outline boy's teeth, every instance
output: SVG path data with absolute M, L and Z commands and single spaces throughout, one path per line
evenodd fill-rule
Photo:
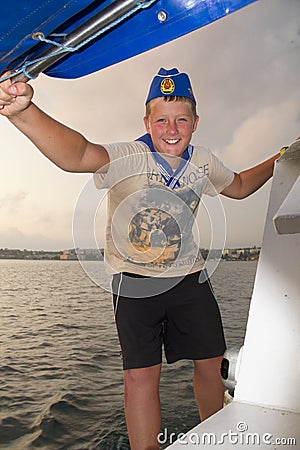
M 167 139 L 166 142 L 170 144 L 173 144 L 178 142 L 178 139 Z

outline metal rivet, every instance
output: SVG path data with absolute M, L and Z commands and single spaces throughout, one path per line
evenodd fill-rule
M 158 12 L 157 17 L 159 21 L 160 23 L 161 21 L 161 23 L 166 21 L 167 19 L 167 13 L 164 11 L 162 10 Z
M 40 32 L 34 32 L 31 37 L 32 37 L 32 39 L 36 40 L 40 40 L 40 38 L 44 39 L 45 37 L 44 33 Z

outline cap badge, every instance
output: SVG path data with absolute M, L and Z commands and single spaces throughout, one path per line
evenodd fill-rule
M 161 92 L 164 94 L 171 94 L 174 92 L 175 88 L 175 84 L 173 80 L 174 79 L 168 78 L 164 78 L 161 83 L 160 88 Z

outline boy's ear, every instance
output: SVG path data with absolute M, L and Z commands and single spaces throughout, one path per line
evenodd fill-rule
M 198 114 L 195 118 L 193 128 L 193 132 L 195 132 L 197 128 L 199 122 L 199 118 Z
M 145 128 L 148 133 L 150 132 L 150 130 L 149 121 L 147 117 L 145 116 L 143 119 Z

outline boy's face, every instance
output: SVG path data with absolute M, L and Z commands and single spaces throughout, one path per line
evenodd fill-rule
M 154 147 L 158 152 L 167 154 L 173 156 L 181 157 L 189 144 L 193 133 L 197 128 L 199 117 L 193 115 L 190 104 L 182 101 L 171 101 L 167 102 L 161 97 L 151 100 L 151 111 L 149 117 L 144 119 L 145 126 L 147 131 L 151 135 Z

